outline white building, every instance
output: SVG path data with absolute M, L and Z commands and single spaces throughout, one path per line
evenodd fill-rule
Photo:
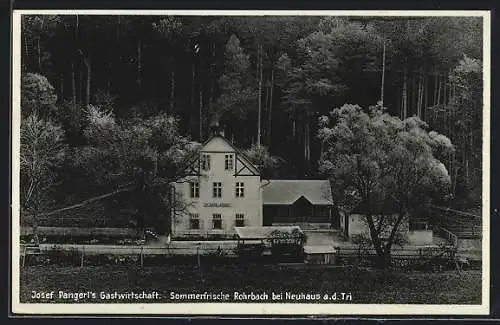
M 172 217 L 172 237 L 233 237 L 235 226 L 262 226 L 263 222 L 262 215 L 262 201 L 261 178 L 257 168 L 250 162 L 248 158 L 233 146 L 221 135 L 217 134 L 204 143 L 199 156 L 187 172 L 187 176 L 182 181 L 175 184 L 177 198 L 185 204 L 185 208 Z

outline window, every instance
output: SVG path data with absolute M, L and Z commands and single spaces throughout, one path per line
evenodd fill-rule
M 236 221 L 235 223 L 236 227 L 243 227 L 245 226 L 244 219 L 244 214 L 240 213 L 237 213 L 236 216 Z
M 220 182 L 214 182 L 213 185 L 213 196 L 214 198 L 218 198 L 222 197 L 222 183 Z
M 202 154 L 201 162 L 201 166 L 202 170 L 206 170 L 204 171 L 210 170 L 211 166 L 210 165 L 210 155 L 206 154 Z
M 225 157 L 225 170 L 233 170 L 233 154 L 226 154 Z
M 193 182 L 190 182 L 190 197 L 193 198 L 199 198 L 199 182 L 195 181 L 191 181 Z
M 190 229 L 200 229 L 200 224 L 199 215 L 197 214 L 190 214 Z
M 213 214 L 213 229 L 222 229 L 222 223 L 221 214 Z
M 238 197 L 244 197 L 244 183 L 242 182 L 236 182 L 235 196 Z
M 314 207 L 314 211 L 317 216 L 325 217 L 329 217 L 330 215 L 329 207 L 321 206 L 319 207 Z

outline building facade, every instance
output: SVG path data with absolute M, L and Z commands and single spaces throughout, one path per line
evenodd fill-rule
M 203 144 L 198 157 L 186 172 L 187 176 L 182 180 L 174 184 L 177 200 L 183 203 L 183 208 L 175 212 L 172 219 L 172 237 L 232 237 L 235 233 L 234 227 L 251 226 L 262 226 L 262 201 L 261 178 L 257 168 L 252 164 L 248 158 L 233 146 L 222 136 L 217 134 Z
M 401 234 L 408 244 L 419 245 L 426 245 L 433 244 L 433 231 L 427 226 L 427 217 L 419 218 L 414 215 L 406 215 L 401 221 L 398 227 L 399 234 Z M 370 232 L 367 220 L 367 214 L 368 208 L 365 204 L 360 204 L 349 213 L 341 212 L 339 228 L 347 239 L 351 239 L 357 235 L 362 235 L 370 239 Z M 399 217 L 399 214 L 396 207 L 390 204 L 380 205 L 375 204 L 371 210 L 372 217 L 376 226 L 382 223 L 379 236 L 382 238 L 388 238 L 392 229 Z
M 330 184 L 328 180 L 262 180 L 263 196 L 263 221 L 265 226 L 278 225 L 301 225 L 308 228 L 338 228 L 340 220 L 334 213 L 331 189 Z

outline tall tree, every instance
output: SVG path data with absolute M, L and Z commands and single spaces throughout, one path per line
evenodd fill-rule
M 329 115 L 321 118 L 320 138 L 326 146 L 320 163 L 321 171 L 330 178 L 336 200 L 344 209 L 351 211 L 360 204 L 366 207 L 366 221 L 373 246 L 379 258 L 378 265 L 384 268 L 389 266 L 391 250 L 403 221 L 426 201 L 441 199 L 449 193 L 450 178 L 444 165 L 440 160 L 451 152 L 453 148 L 449 139 L 433 131 L 427 131 L 425 123 L 415 117 L 403 120 L 390 116 L 379 107 L 372 107 L 370 113 L 364 113 L 360 107 L 355 105 L 346 105 L 333 110 Z M 376 207 L 394 205 L 397 212 L 397 218 L 386 215 L 379 216 Z
M 163 40 L 165 44 L 162 48 L 168 52 L 164 54 L 169 58 L 167 59 L 170 71 L 170 99 L 169 112 L 173 114 L 175 107 L 175 88 L 176 90 L 175 82 L 176 52 L 177 44 L 180 38 L 183 28 L 182 21 L 177 17 L 169 16 L 161 17 L 158 22 L 152 22 L 153 30 L 159 34 Z
M 217 101 L 217 109 L 214 113 L 216 119 L 221 119 L 222 123 L 229 126 L 232 133 L 237 134 L 241 141 L 242 134 L 236 131 L 240 128 L 238 122 L 247 120 L 249 113 L 255 110 L 255 98 L 256 100 L 255 88 L 249 75 L 250 65 L 249 55 L 244 52 L 240 45 L 239 39 L 235 35 L 231 35 L 226 45 L 225 52 L 225 60 L 223 73 L 219 79 L 219 85 L 221 94 Z
M 21 125 L 20 171 L 21 187 L 21 216 L 27 219 L 31 218 L 31 223 L 35 241 L 38 245 L 38 217 L 40 213 L 49 207 L 53 206 L 53 194 L 57 177 L 56 170 L 62 161 L 65 150 L 65 147 L 63 142 L 64 134 L 61 128 L 49 121 L 40 118 L 36 111 L 22 120 Z

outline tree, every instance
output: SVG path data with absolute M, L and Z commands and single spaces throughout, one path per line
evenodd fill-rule
M 62 22 L 61 16 L 51 15 L 23 15 L 22 23 L 23 33 L 23 65 L 24 71 L 35 71 L 41 74 L 52 72 L 51 61 L 51 51 L 45 51 L 47 42 L 55 35 L 57 28 Z
M 440 160 L 449 155 L 453 148 L 449 139 L 433 131 L 427 131 L 427 125 L 415 116 L 404 120 L 389 115 L 379 106 L 372 107 L 369 113 L 364 113 L 360 106 L 347 104 L 331 111 L 330 115 L 321 117 L 319 137 L 325 148 L 320 164 L 320 171 L 330 178 L 335 200 L 341 206 L 348 211 L 361 204 L 366 207 L 366 219 L 371 240 L 378 257 L 378 267 L 389 267 L 391 250 L 395 241 L 402 222 L 421 205 L 442 198 L 449 193 L 450 178 L 446 168 Z M 392 220 L 382 212 L 382 218 L 375 214 L 377 206 L 394 205 L 397 211 L 397 217 Z
M 224 71 L 219 80 L 219 85 L 221 94 L 217 101 L 217 105 L 214 113 L 214 119 L 218 120 L 220 119 L 222 123 L 230 126 L 233 133 L 237 130 L 240 124 L 234 122 L 246 120 L 250 111 L 254 110 L 256 97 L 255 93 L 255 89 L 249 77 L 250 62 L 249 57 L 243 50 L 240 45 L 240 41 L 235 35 L 231 35 L 225 47 L 225 58 Z
M 34 113 L 41 117 L 50 117 L 55 116 L 57 96 L 55 95 L 54 88 L 47 79 L 47 78 L 39 74 L 27 73 L 23 73 L 21 83 L 21 100 L 22 116 L 28 116 Z
M 288 177 L 308 177 L 315 172 L 322 147 L 316 136 L 318 117 L 347 102 L 356 103 L 364 108 L 381 99 L 383 78 L 383 104 L 391 114 L 409 117 L 416 114 L 433 129 L 449 137 L 458 145 L 455 159 L 445 162 L 451 174 L 458 202 L 465 202 L 461 198 L 472 190 L 480 193 L 481 132 L 473 131 L 481 129 L 480 102 L 474 107 L 455 103 L 460 91 L 464 96 L 468 90 L 460 88 L 453 74 L 464 55 L 480 62 L 482 58 L 482 17 L 339 17 L 325 16 L 173 16 L 23 15 L 21 40 L 23 77 L 29 72 L 42 74 L 53 87 L 58 99 L 54 119 L 62 122 L 68 145 L 79 148 L 83 143 L 84 112 L 88 103 L 114 109 L 117 118 L 132 117 L 139 109 L 141 116 L 152 116 L 164 112 L 178 116 L 180 134 L 203 140 L 214 112 L 219 112 L 228 137 L 236 146 L 246 148 L 257 142 L 258 122 L 262 120 L 260 133 L 272 154 L 285 157 L 292 168 Z M 245 56 L 244 65 L 233 67 L 231 62 L 238 62 L 239 52 Z M 464 112 L 473 112 L 479 117 L 470 121 Z M 24 117 L 29 116 L 28 105 L 24 105 Z M 481 88 L 469 89 L 480 94 Z M 467 181 L 467 189 L 460 188 Z M 45 112 L 38 115 L 45 119 Z
M 26 118 L 22 120 L 21 125 L 20 171 L 21 185 L 21 207 L 22 215 L 30 215 L 35 241 L 38 244 L 37 228 L 38 224 L 38 216 L 43 210 L 52 205 L 51 196 L 56 180 L 57 175 L 55 171 L 58 166 L 62 161 L 65 151 L 63 140 L 64 134 L 61 128 L 49 121 L 44 120 L 39 117 L 36 112 L 34 112 Z
M 170 99 L 169 112 L 173 114 L 175 107 L 175 56 L 176 44 L 182 31 L 182 22 L 179 18 L 170 16 L 160 18 L 159 22 L 153 22 L 152 25 L 153 30 L 163 39 L 165 40 L 168 45 L 164 47 L 167 48 L 169 53 L 164 53 L 169 57 L 170 75 Z
M 76 168 L 84 171 L 83 177 L 94 181 L 90 185 L 102 191 L 131 186 L 134 192 L 132 199 L 137 210 L 136 221 L 139 228 L 154 227 L 159 231 L 168 231 L 171 210 L 174 204 L 170 190 L 170 184 L 183 176 L 183 172 L 196 156 L 198 144 L 190 141 L 178 134 L 177 121 L 172 117 L 163 114 L 146 118 L 137 118 L 116 120 L 112 112 L 104 111 L 97 107 L 90 105 L 87 114 L 88 125 L 84 132 L 88 144 L 82 148 L 75 156 L 74 163 Z
M 457 148 L 457 152 L 455 159 L 458 163 L 456 169 L 457 177 L 455 179 L 453 190 L 457 187 L 459 194 L 459 199 L 455 201 L 459 207 L 470 208 L 466 205 L 471 205 L 476 208 L 481 206 L 480 191 L 473 189 L 481 183 L 482 170 L 481 166 L 482 144 L 481 140 L 482 136 L 482 113 L 483 102 L 482 97 L 483 90 L 482 79 L 482 61 L 464 56 L 458 64 L 451 72 L 449 78 L 453 93 L 446 108 L 455 119 L 449 129 L 453 131 L 450 135 L 454 141 L 461 144 Z M 460 193 L 462 191 L 466 193 Z
M 276 175 L 276 171 L 285 161 L 280 157 L 270 155 L 268 148 L 264 146 L 259 146 L 258 144 L 254 144 L 253 146 L 243 152 L 250 160 L 253 164 L 257 166 L 260 172 L 262 178 L 267 178 L 272 177 Z
M 370 75 L 369 70 L 373 68 L 376 50 L 380 41 L 371 26 L 367 26 L 341 18 L 324 18 L 319 22 L 317 30 L 297 41 L 297 51 L 295 56 L 291 57 L 286 54 L 282 55 L 278 61 L 278 67 L 280 74 L 285 76 L 280 83 L 283 85 L 282 90 L 284 94 L 282 103 L 288 110 L 292 124 L 292 134 L 303 151 L 302 156 L 307 165 L 311 158 L 311 140 L 316 112 L 322 114 L 327 108 L 338 104 L 342 101 L 359 99 L 359 94 L 356 88 L 359 79 L 368 79 Z

